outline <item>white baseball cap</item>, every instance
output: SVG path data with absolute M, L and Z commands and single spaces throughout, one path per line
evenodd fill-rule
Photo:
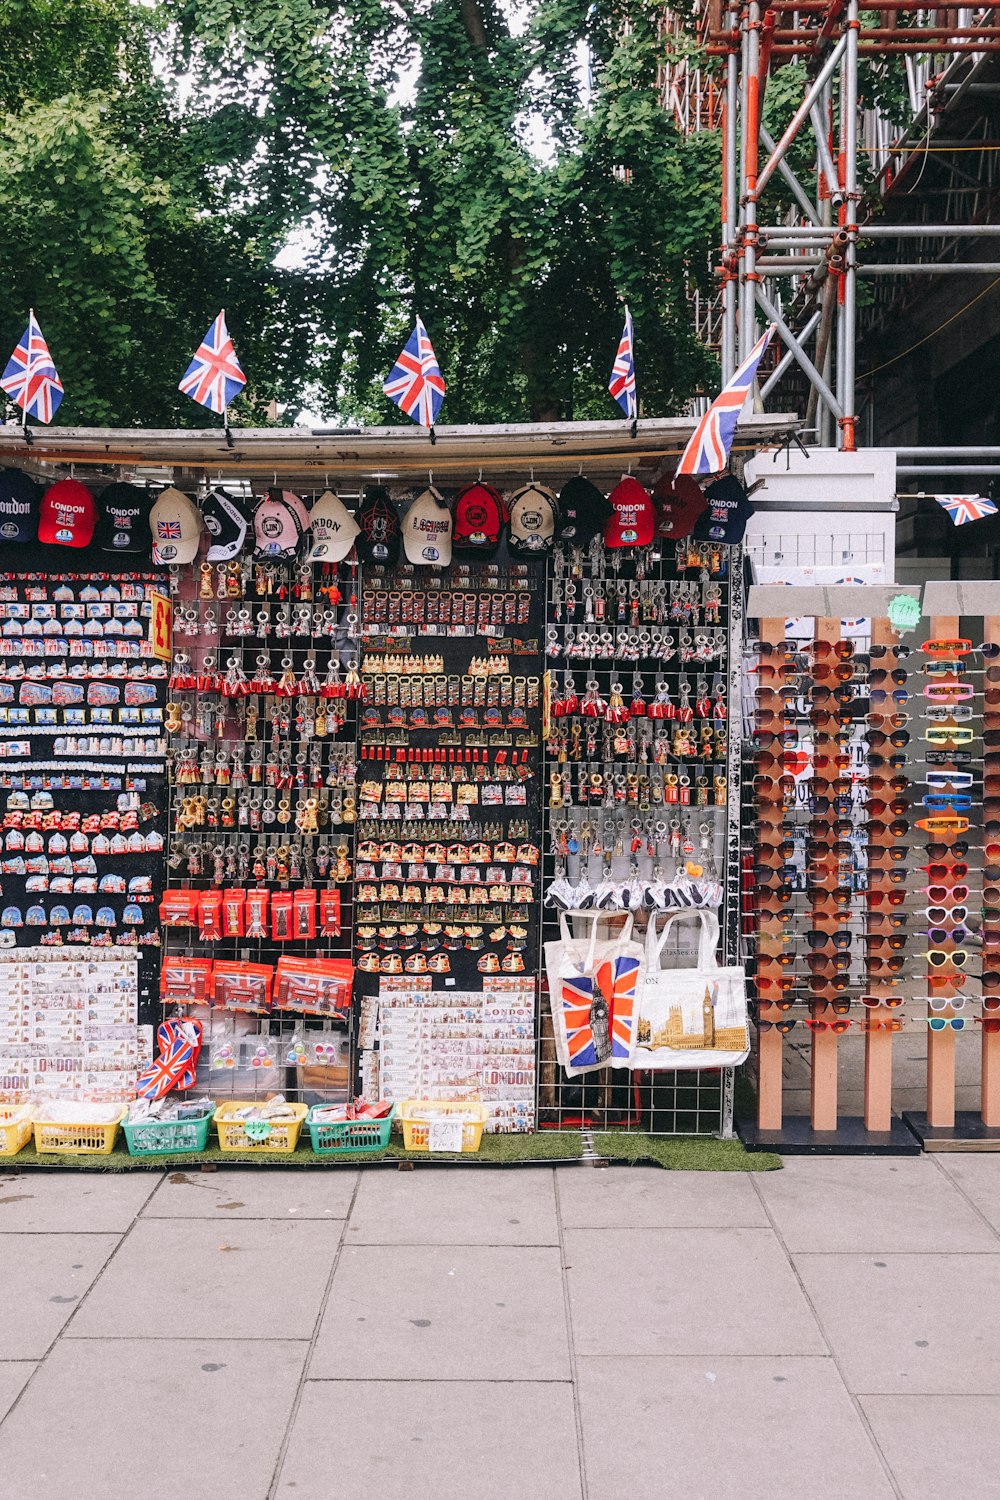
M 313 505 L 310 516 L 313 543 L 308 560 L 312 562 L 341 562 L 348 554 L 361 530 L 338 496 L 326 490 Z
M 426 488 L 411 504 L 402 525 L 404 550 L 407 560 L 416 565 L 443 567 L 449 566 L 452 560 L 452 515 L 445 501 L 434 488 Z
M 196 557 L 202 532 L 202 517 L 197 507 L 189 497 L 171 486 L 160 493 L 150 513 L 149 522 L 153 540 L 153 561 L 159 565 L 189 563 Z

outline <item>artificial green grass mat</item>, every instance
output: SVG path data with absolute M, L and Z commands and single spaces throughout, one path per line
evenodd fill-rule
M 780 1168 L 782 1164 L 779 1154 L 767 1152 L 747 1152 L 740 1140 L 722 1140 L 712 1137 L 667 1137 L 620 1131 L 595 1133 L 593 1137 L 594 1148 L 598 1155 L 613 1161 L 634 1164 L 644 1163 L 658 1165 L 669 1170 L 706 1171 L 768 1171 Z

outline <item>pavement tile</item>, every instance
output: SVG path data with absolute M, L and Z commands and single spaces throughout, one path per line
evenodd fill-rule
M 359 1496 L 402 1496 L 412 1500 L 507 1500 L 514 1496 L 544 1497 L 548 1500 L 582 1500 L 571 1385 L 567 1383 L 401 1383 L 309 1381 L 305 1387 L 276 1489 L 275 1500 L 358 1500 Z M 331 1441 L 331 1432 L 350 1433 L 350 1441 Z
M 14 1174 L 0 1173 L 0 1235 L 7 1232 L 124 1233 L 155 1190 L 160 1178 L 156 1173 L 138 1172 L 118 1174 L 51 1169 Z
M 941 1500 L 941 1496 L 960 1496 L 962 1500 L 996 1500 L 1000 1467 L 1000 1397 L 972 1395 L 952 1396 L 879 1396 L 862 1397 L 861 1404 L 879 1445 L 892 1470 L 904 1500 Z
M 768 1227 L 768 1220 L 747 1174 L 735 1173 L 664 1172 L 661 1168 L 637 1167 L 559 1172 L 557 1180 L 560 1218 L 564 1228 Z
M 376 1171 L 363 1174 L 347 1232 L 347 1243 L 382 1244 L 552 1245 L 559 1243 L 552 1170 L 539 1168 L 516 1170 L 456 1167 L 451 1170 L 431 1168 L 409 1172 Z
M 311 1377 L 413 1380 L 569 1380 L 570 1372 L 565 1307 L 558 1247 L 346 1246 L 337 1268 L 310 1370 Z
M 312 1334 L 341 1233 L 342 1223 L 243 1221 L 222 1224 L 195 1220 L 140 1220 L 74 1322 L 71 1336 L 93 1338 L 130 1337 L 308 1339 Z
M 743 1500 L 764 1495 L 769 1500 L 846 1500 L 892 1500 L 893 1490 L 875 1449 L 829 1358 L 642 1358 L 582 1358 L 577 1368 L 588 1500 L 620 1500 L 626 1496 L 681 1496 L 686 1500 Z
M 790 1252 L 941 1251 L 990 1251 L 1000 1249 L 999 1241 L 927 1156 L 909 1159 L 793 1156 L 785 1159 L 783 1171 L 758 1175 L 757 1186 L 774 1219 L 778 1231 Z
M 601 1355 L 825 1354 L 827 1349 L 786 1258 L 771 1230 L 746 1229 L 584 1230 L 565 1231 L 565 1251 L 574 1341 L 578 1354 Z
M 32 1361 L 0 1361 L 0 1423 L 1 1423 L 36 1368 L 36 1363 Z
M 1000 1153 L 950 1152 L 936 1154 L 935 1162 L 965 1194 L 994 1228 L 1000 1231 Z
M 144 1218 L 277 1219 L 345 1219 L 349 1211 L 358 1173 L 339 1169 L 326 1172 L 316 1172 L 299 1169 L 228 1171 L 203 1173 L 196 1170 L 170 1172 L 144 1210 Z
M 2 1304 L 0 1308 L 0 1360 L 40 1360 L 68 1320 L 118 1244 L 118 1236 L 93 1234 L 69 1235 L 8 1234 L 0 1239 L 0 1276 L 2 1283 Z
M 798 1255 L 794 1261 L 850 1390 L 860 1394 L 969 1394 L 1000 1394 L 1000 1254 L 969 1254 Z
M 111 1495 L 136 1500 L 162 1500 L 173 1494 L 188 1500 L 266 1500 L 300 1377 L 307 1347 L 290 1342 L 236 1343 L 214 1340 L 148 1342 L 116 1339 L 111 1341 L 61 1342 L 39 1371 L 28 1392 L 0 1430 L 0 1466 L 6 1493 L 20 1500 L 107 1500 Z

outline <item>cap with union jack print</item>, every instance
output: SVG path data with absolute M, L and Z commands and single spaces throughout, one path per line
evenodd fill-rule
M 172 565 L 192 562 L 197 554 L 202 530 L 202 518 L 193 501 L 186 495 L 171 486 L 160 493 L 152 509 L 149 519 L 153 542 L 153 561 L 159 565 Z
M 64 479 L 50 486 L 43 497 L 38 521 L 38 538 L 41 543 L 85 548 L 92 540 L 98 516 L 97 506 L 91 492 L 76 479 Z
M 31 309 L 27 327 L 0 378 L 0 386 L 26 414 L 45 424 L 51 421 L 63 398 L 64 390 L 33 311 Z
M 246 383 L 246 378 L 238 361 L 222 310 L 210 327 L 177 388 L 200 404 L 217 413 L 223 413 Z
M 446 387 L 429 337 L 421 319 L 417 317 L 414 329 L 383 386 L 384 393 L 407 415 L 415 422 L 429 428 L 433 427 L 445 395 Z

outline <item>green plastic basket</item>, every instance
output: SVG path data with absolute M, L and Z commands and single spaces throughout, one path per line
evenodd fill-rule
M 150 1157 L 199 1152 L 206 1148 L 214 1110 L 210 1108 L 201 1118 L 187 1120 L 163 1121 L 148 1121 L 123 1124 L 129 1155 L 140 1157 Z
M 318 1122 L 313 1118 L 314 1106 L 307 1119 L 313 1150 L 317 1155 L 344 1157 L 360 1156 L 384 1149 L 388 1146 L 395 1114 L 395 1104 L 389 1115 L 383 1119 L 328 1122 Z

